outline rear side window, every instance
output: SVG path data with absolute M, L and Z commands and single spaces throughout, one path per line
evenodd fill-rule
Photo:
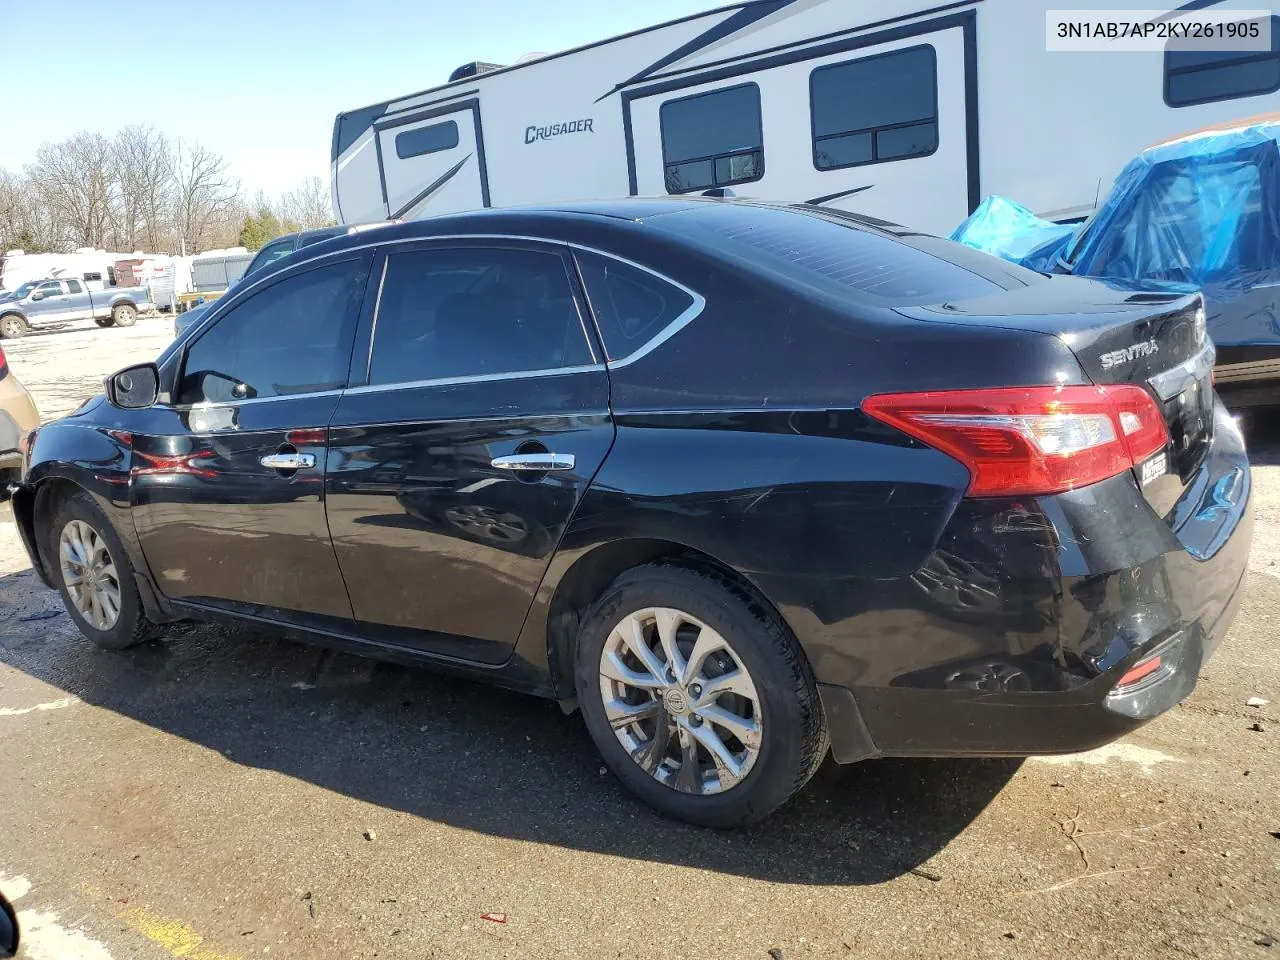
M 457 247 L 413 251 L 389 255 L 376 319 L 369 383 L 388 384 L 545 371 L 591 364 L 594 359 L 571 287 L 565 261 L 558 253 L 514 248 Z
M 281 280 L 232 307 L 189 348 L 179 392 L 181 403 L 224 402 L 334 390 L 346 385 L 356 322 L 367 275 L 366 266 L 358 260 L 328 265 Z
M 1170 40 L 1165 51 L 1165 100 L 1167 105 L 1174 108 L 1273 93 L 1280 89 L 1280 17 L 1271 16 L 1271 51 L 1211 51 L 1178 49 L 1179 44 L 1187 41 Z
M 83 274 L 84 281 L 97 282 L 102 282 L 102 274 L 99 272 L 87 272 Z
M 583 252 L 578 254 L 579 266 L 608 360 L 617 361 L 640 349 L 668 326 L 682 317 L 695 303 L 694 297 L 683 289 L 647 271 L 609 258 Z
M 759 86 L 750 83 L 666 102 L 660 109 L 660 123 L 667 192 L 671 194 L 760 180 L 764 172 L 762 124 Z
M 78 294 L 84 292 L 84 288 L 79 280 L 70 279 L 66 281 L 67 288 L 69 294 Z
M 399 133 L 395 139 L 396 155 L 401 159 L 447 150 L 457 147 L 459 143 L 459 133 L 456 121 L 449 121 Z
M 1002 286 L 942 257 L 948 244 L 935 238 L 921 238 L 939 246 L 936 255 L 900 239 L 813 212 L 773 208 L 711 205 L 706 209 L 652 220 L 658 227 L 679 235 L 721 257 L 730 258 L 757 272 L 776 276 L 846 301 L 854 299 L 878 306 L 920 305 L 981 296 L 999 291 Z
M 819 171 L 930 155 L 938 148 L 937 70 L 935 50 L 931 45 L 924 45 L 813 70 L 810 79 L 814 164 Z

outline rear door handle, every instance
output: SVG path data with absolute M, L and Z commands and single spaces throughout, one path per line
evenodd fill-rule
M 575 456 L 550 453 L 524 453 L 498 457 L 491 459 L 491 466 L 498 469 L 518 471 L 564 471 L 574 469 L 576 464 Z
M 260 457 L 260 464 L 268 469 L 285 470 L 296 470 L 313 468 L 316 464 L 316 455 L 305 453 L 276 453 Z

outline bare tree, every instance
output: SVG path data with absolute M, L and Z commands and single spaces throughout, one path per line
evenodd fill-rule
M 159 250 L 168 238 L 174 203 L 174 180 L 175 158 L 167 138 L 152 128 L 141 125 L 127 126 L 117 134 L 113 143 L 117 168 L 119 196 L 117 237 L 122 249 L 131 251 L 144 245 L 148 250 Z
M 175 170 L 176 202 L 176 225 L 179 242 L 183 253 L 191 253 L 213 246 L 213 237 L 226 235 L 238 209 L 239 184 L 229 176 L 227 163 L 221 155 L 199 144 L 185 146 L 178 142 Z
M 299 187 L 283 194 L 278 205 L 277 214 L 282 223 L 296 224 L 295 229 L 311 229 L 329 225 L 334 223 L 329 185 L 319 177 L 313 176 L 303 181 Z
M 38 149 L 35 162 L 26 168 L 26 175 L 39 199 L 58 228 L 58 240 L 71 246 L 102 247 L 112 219 L 113 187 L 116 178 L 115 157 L 111 142 L 100 134 L 81 132 L 60 143 L 43 145 Z
M 55 242 L 48 217 L 42 215 L 43 208 L 35 197 L 31 184 L 23 176 L 0 169 L 0 251 L 17 248 L 34 252 L 51 248 Z

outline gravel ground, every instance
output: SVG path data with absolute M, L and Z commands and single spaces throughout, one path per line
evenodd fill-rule
M 1275 654 L 1280 608 L 1280 417 L 1250 424 L 1258 523 L 1247 598 L 1233 631 L 1189 701 L 1110 748 L 1052 761 L 880 761 L 847 768 L 826 765 L 799 800 L 762 826 L 729 834 L 667 823 L 632 801 L 601 767 L 578 720 L 549 703 L 245 631 L 184 625 L 160 641 L 122 654 L 96 650 L 81 639 L 28 569 L 6 506 L 0 508 L 0 733 L 5 791 L 0 814 L 0 887 L 18 900 L 32 960 L 52 958 L 453 957 L 1148 957 L 1280 957 L 1280 661 Z M 142 321 L 134 329 L 62 333 L 3 345 L 47 417 L 71 410 L 113 369 L 154 356 L 171 337 L 168 321 Z

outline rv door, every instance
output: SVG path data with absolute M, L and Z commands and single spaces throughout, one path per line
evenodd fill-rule
M 444 107 L 414 111 L 405 115 L 380 118 L 374 125 L 381 172 L 383 198 L 388 218 L 414 219 L 426 216 L 490 206 L 478 101 L 473 99 Z

